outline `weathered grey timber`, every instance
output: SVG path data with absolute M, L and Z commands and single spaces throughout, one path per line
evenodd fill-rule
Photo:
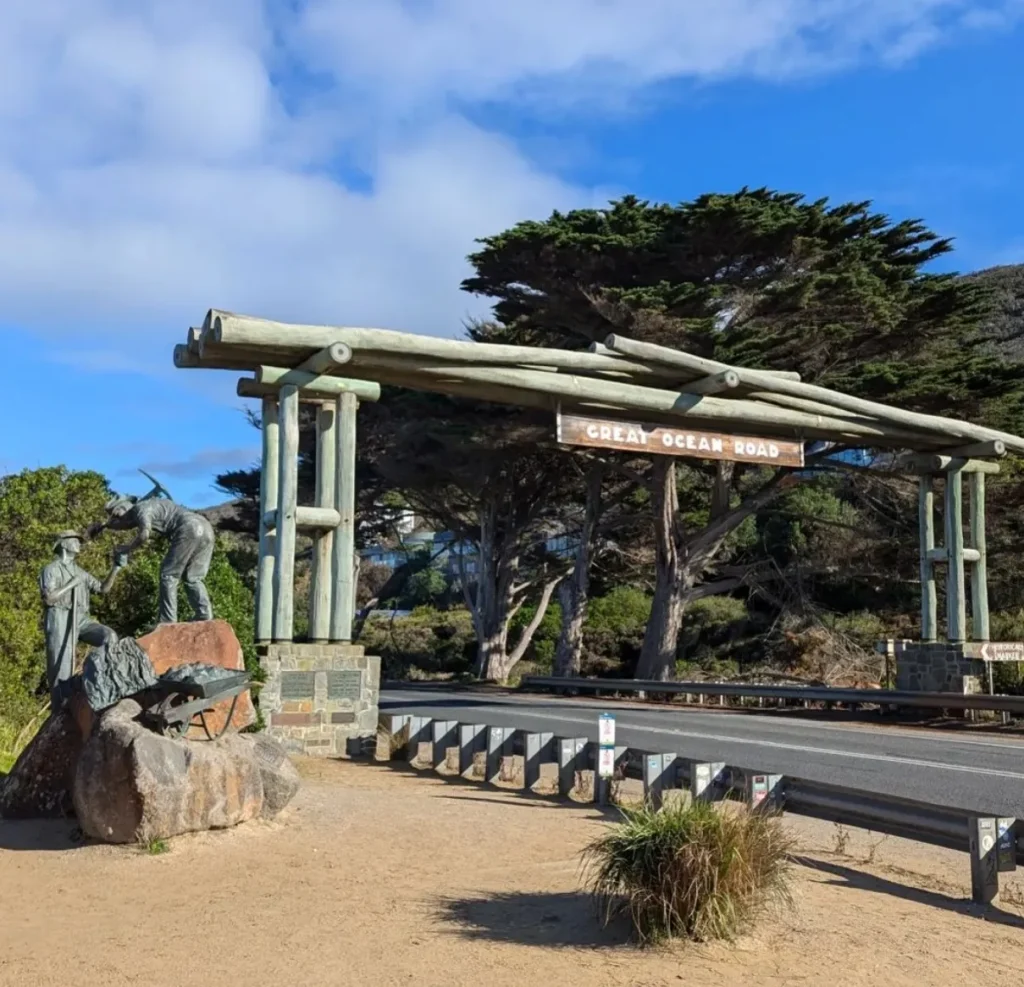
M 316 426 L 315 493 L 317 508 L 331 508 L 333 525 L 316 532 L 314 536 L 309 604 L 309 636 L 312 641 L 319 643 L 329 641 L 333 590 L 332 556 L 336 536 L 335 531 L 342 519 L 335 509 L 336 501 L 335 489 L 337 476 L 336 462 L 338 415 L 337 407 L 325 406 L 317 410 Z
M 273 609 L 279 618 L 270 632 L 262 616 L 257 625 L 277 641 L 290 641 L 293 570 L 280 571 L 295 552 L 292 543 L 282 549 L 279 527 L 292 542 L 295 529 L 311 531 L 317 544 L 310 619 L 316 641 L 323 640 L 323 611 L 330 598 L 330 642 L 344 642 L 350 635 L 351 590 L 355 568 L 350 501 L 354 486 L 355 413 L 359 400 L 377 400 L 382 384 L 590 418 L 636 421 L 661 428 L 748 436 L 768 443 L 822 439 L 838 446 L 903 451 L 895 467 L 923 477 L 920 494 L 922 634 L 927 641 L 938 638 L 935 564 L 948 564 L 947 638 L 961 642 L 967 637 L 965 566 L 970 566 L 972 630 L 979 641 L 988 637 L 988 605 L 985 585 L 984 474 L 999 472 L 997 460 L 1011 451 L 1024 454 L 1024 438 L 954 419 L 915 413 L 803 383 L 798 373 L 730 366 L 691 354 L 615 336 L 582 351 L 487 344 L 360 327 L 289 324 L 211 309 L 198 332 L 190 330 L 186 344 L 175 351 L 177 365 L 252 370 L 256 378 L 239 380 L 237 393 L 276 402 L 284 398 L 320 405 L 319 415 L 335 410 L 335 505 L 326 504 L 329 484 L 320 472 L 316 506 L 297 505 L 286 485 L 262 497 L 260 613 L 266 608 L 269 573 L 274 571 Z M 934 545 L 934 477 L 943 477 L 947 503 L 944 546 Z M 273 459 L 271 435 L 265 437 L 264 467 L 283 479 L 291 452 Z M 970 542 L 965 545 L 960 488 L 964 474 L 970 479 Z M 325 434 L 318 438 L 318 470 L 330 470 Z M 322 564 L 327 541 L 331 543 L 331 569 Z M 799 462 L 778 462 L 775 466 L 800 469 Z M 857 469 L 830 460 L 828 468 Z
M 262 453 L 260 480 L 260 514 L 261 520 L 273 506 L 276 510 L 278 499 L 279 459 L 279 437 L 278 404 L 274 397 L 263 398 L 261 419 Z M 257 643 L 271 642 L 273 634 L 273 594 L 276 534 L 261 522 L 259 532 L 255 628 L 255 639 Z
M 921 476 L 919 483 L 919 505 L 920 571 L 922 592 L 921 605 L 921 639 L 926 642 L 934 642 L 937 637 L 937 591 L 933 559 L 930 554 L 935 548 L 934 517 L 934 485 L 933 476 Z
M 985 529 L 985 474 L 978 472 L 969 475 L 970 526 L 971 546 L 977 556 L 972 562 L 971 574 L 972 612 L 972 628 L 974 640 L 983 642 L 990 640 L 989 605 L 987 587 L 987 543 Z
M 890 423 L 895 427 L 921 431 L 973 442 L 1002 441 L 1006 447 L 1017 452 L 1024 452 L 1024 439 L 1015 436 L 952 419 L 912 412 L 844 394 L 816 385 L 770 377 L 760 372 L 735 367 L 741 382 L 753 388 L 794 397 L 821 401 L 836 408 L 871 417 Z M 714 373 L 728 368 L 724 365 L 672 349 L 612 335 L 605 342 L 608 347 L 635 358 L 647 358 L 694 371 Z
M 297 494 L 298 476 L 299 426 L 298 421 L 299 401 L 298 388 L 293 383 L 281 387 L 279 404 L 280 451 L 278 462 L 278 493 L 279 501 L 276 514 L 275 558 L 273 584 L 275 602 L 273 624 L 273 641 L 287 641 L 292 639 L 294 612 L 293 608 Z
M 40 593 L 44 607 L 44 637 L 46 653 L 46 673 L 53 711 L 57 710 L 68 696 L 68 684 L 74 674 L 75 651 L 78 640 L 99 648 L 117 642 L 117 635 L 112 629 L 93 620 L 90 614 L 90 593 L 105 594 L 111 589 L 124 560 L 117 554 L 111 572 L 102 583 L 74 562 L 81 549 L 81 537 L 78 532 L 67 530 L 56 536 L 53 549 L 57 557 L 42 570 L 39 580 Z
M 107 517 L 106 528 L 119 531 L 136 530 L 137 534 L 131 542 L 118 550 L 127 556 L 148 542 L 154 533 L 164 535 L 169 541 L 169 547 L 161 565 L 160 576 L 159 623 L 176 623 L 178 618 L 178 588 L 183 580 L 186 596 L 193 611 L 193 620 L 212 620 L 213 612 L 204 581 L 209 569 L 215 545 L 214 530 L 207 519 L 168 499 L 141 500 L 131 497 L 117 497 L 106 504 Z
M 335 434 L 337 445 L 335 460 L 337 474 L 334 490 L 340 521 L 334 536 L 331 564 L 333 595 L 331 615 L 330 637 L 332 641 L 346 642 L 351 640 L 355 605 L 355 478 L 356 456 L 356 423 L 358 403 L 354 394 L 349 393 L 339 396 L 336 413 L 337 423 Z

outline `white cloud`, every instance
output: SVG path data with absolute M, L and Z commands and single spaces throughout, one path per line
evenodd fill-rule
M 457 332 L 461 317 L 482 307 L 457 289 L 473 239 L 525 217 L 602 199 L 600 192 L 572 187 L 528 160 L 512 142 L 472 125 L 454 109 L 460 102 L 545 100 L 551 105 L 624 101 L 650 83 L 676 77 L 773 76 L 833 69 L 861 58 L 900 59 L 963 30 L 1001 24 L 1019 10 L 1019 0 L 981 4 L 964 0 L 559 0 L 265 0 L 0 0 L 0 293 L 5 321 L 44 331 L 90 326 L 93 363 L 126 367 L 133 362 L 127 330 L 150 325 L 169 343 L 211 305 L 289 319 L 357 322 L 444 333 Z M 369 173 L 369 191 L 345 185 L 332 166 L 344 159 Z

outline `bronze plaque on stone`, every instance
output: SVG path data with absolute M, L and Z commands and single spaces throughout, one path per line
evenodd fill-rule
M 358 670 L 327 671 L 327 700 L 344 700 L 359 701 L 362 689 L 362 672 Z
M 315 691 L 315 672 L 307 672 L 287 671 L 281 673 L 281 687 L 280 692 L 281 700 L 313 700 Z

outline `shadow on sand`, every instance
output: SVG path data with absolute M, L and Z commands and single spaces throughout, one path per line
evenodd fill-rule
M 979 918 L 986 921 L 1024 930 L 1024 917 L 1010 913 L 998 907 L 985 907 L 964 899 L 952 897 L 943 893 L 914 887 L 861 871 L 837 862 L 798 856 L 793 858 L 795 863 L 810 870 L 831 875 L 834 879 L 829 884 L 879 894 L 884 894 L 931 907 Z
M 543 947 L 620 949 L 631 948 L 628 922 L 616 921 L 604 928 L 593 900 L 584 892 L 544 893 L 509 892 L 492 894 L 485 896 L 441 899 L 438 904 L 440 918 L 458 927 L 461 938 Z

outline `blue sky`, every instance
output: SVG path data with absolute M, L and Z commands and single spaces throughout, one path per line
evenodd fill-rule
M 212 476 L 256 461 L 258 439 L 235 396 L 236 374 L 173 370 L 171 351 L 210 306 L 287 320 L 378 326 L 452 335 L 486 304 L 457 290 L 473 239 L 557 208 L 598 205 L 625 191 L 672 202 L 708 191 L 762 185 L 836 199 L 870 199 L 894 217 L 921 217 L 958 247 L 946 266 L 963 270 L 1024 261 L 1024 132 L 1019 125 L 1024 79 L 1024 1 L 1012 0 L 520 0 L 136 0 L 4 0 L 0 5 L 0 361 L 6 370 L 5 419 L 0 428 L 0 473 L 57 463 L 101 470 L 126 492 L 147 489 L 138 466 L 158 475 L 177 498 L 199 507 L 221 501 Z

